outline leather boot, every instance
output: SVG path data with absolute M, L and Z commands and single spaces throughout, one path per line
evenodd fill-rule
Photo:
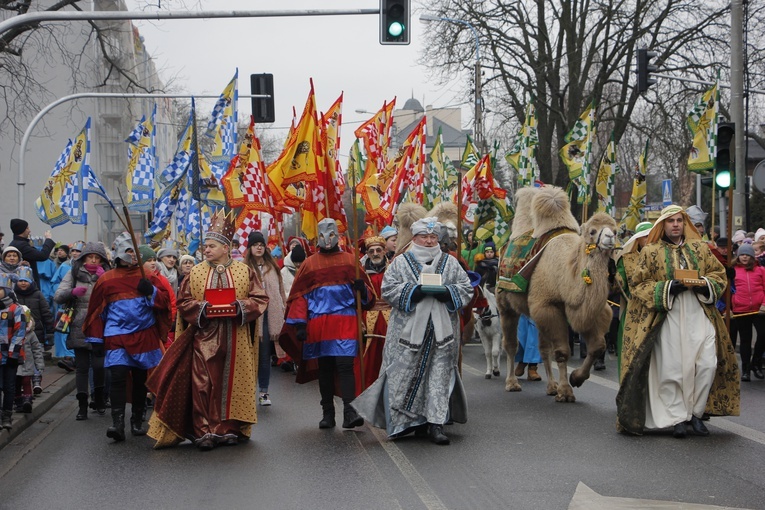
M 319 429 L 327 429 L 336 427 L 335 415 L 335 411 L 334 407 L 330 408 L 324 408 L 323 413 L 323 417 L 319 425 Z
M 761 360 L 758 362 L 754 362 L 752 365 L 752 372 L 755 377 L 760 380 L 765 379 L 765 373 L 763 373 L 762 365 Z
M 143 409 L 133 409 L 130 421 L 131 429 L 131 434 L 134 436 L 142 436 L 146 435 L 146 432 L 143 428 Z
M 88 417 L 88 393 L 77 393 L 76 397 L 79 403 L 79 408 L 78 412 L 76 416 L 76 420 L 79 421 L 86 420 Z
M 750 369 L 747 365 L 742 367 L 741 376 L 741 381 L 746 382 L 750 382 L 751 378 L 750 377 Z
M 117 442 L 125 441 L 125 413 L 124 408 L 118 409 L 113 408 L 111 413 L 113 421 L 112 426 L 107 429 L 107 437 L 113 439 Z
M 527 364 L 523 362 L 518 362 L 514 371 L 514 375 L 517 377 L 521 377 L 524 374 Z
M 8 410 L 9 411 L 3 410 L 0 420 L 0 429 L 5 429 L 12 430 L 12 411 Z
M 105 416 L 106 408 L 104 398 L 104 388 L 95 388 L 94 393 L 94 400 L 93 407 L 100 416 Z
M 537 370 L 538 368 L 537 364 L 530 364 L 528 367 L 528 380 L 531 381 L 539 381 L 542 379 Z
M 431 442 L 440 445 L 446 445 L 450 444 L 450 440 L 443 432 L 443 426 L 436 424 L 429 424 L 429 428 L 428 431 Z
M 349 405 L 344 406 L 344 419 L 342 427 L 348 429 L 358 427 L 363 425 L 364 421 L 357 413 L 355 409 Z

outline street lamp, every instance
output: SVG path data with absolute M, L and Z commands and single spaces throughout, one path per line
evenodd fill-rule
M 474 103 L 475 112 L 474 113 L 474 138 L 476 145 L 481 153 L 484 149 L 482 122 L 481 76 L 480 49 L 480 45 L 478 33 L 474 25 L 469 22 L 464 20 L 445 17 L 424 13 L 419 18 L 421 22 L 441 21 L 459 24 L 466 26 L 470 29 L 473 35 L 475 43 L 475 62 L 474 66 L 475 78 Z

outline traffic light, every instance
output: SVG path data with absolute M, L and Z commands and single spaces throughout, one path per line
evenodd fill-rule
M 656 83 L 656 79 L 650 77 L 650 74 L 656 72 L 657 66 L 653 64 L 650 64 L 650 60 L 656 57 L 658 54 L 645 48 L 641 48 L 637 50 L 637 90 L 639 94 L 645 93 L 650 86 Z
M 380 44 L 385 45 L 408 45 L 410 42 L 410 0 L 380 0 Z
M 252 114 L 256 123 L 271 123 L 275 122 L 275 110 L 274 95 L 273 74 L 262 73 L 264 74 L 254 74 L 250 75 L 251 95 L 267 95 L 270 97 L 264 98 L 251 98 Z
M 726 190 L 731 186 L 735 186 L 734 167 L 731 156 L 731 147 L 735 148 L 734 142 L 735 138 L 735 124 L 727 122 L 719 122 L 717 128 L 717 153 L 715 161 L 715 179 L 716 187 L 722 190 Z

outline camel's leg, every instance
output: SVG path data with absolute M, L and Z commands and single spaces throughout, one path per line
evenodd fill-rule
M 540 332 L 539 339 L 539 348 L 548 382 L 546 389 L 546 394 L 552 396 L 557 394 L 558 390 L 558 386 L 553 373 L 551 363 L 551 357 L 552 345 L 549 338 L 543 337 Z
M 568 325 L 565 316 L 561 310 L 555 306 L 543 305 L 534 308 L 532 317 L 537 324 L 540 337 L 551 343 L 553 350 L 552 354 L 558 364 L 559 374 L 557 388 L 557 393 L 555 398 L 557 402 L 575 402 L 575 397 L 571 386 L 568 381 L 567 364 L 570 354 L 568 342 Z
M 518 345 L 517 330 L 519 318 L 518 314 L 514 311 L 505 303 L 500 313 L 503 341 L 503 347 L 506 353 L 507 359 L 507 372 L 505 388 L 506 391 L 521 391 L 521 387 L 514 373 L 515 369 L 514 360 Z M 498 297 L 498 306 L 500 301 L 503 297 Z
M 602 355 L 606 348 L 605 339 L 605 334 L 609 327 L 612 316 L 612 312 L 609 306 L 605 306 L 600 313 L 597 314 L 590 323 L 591 328 L 582 333 L 580 338 L 586 342 L 587 348 L 587 355 L 580 368 L 573 371 L 570 377 L 570 382 L 572 386 L 579 387 L 589 378 L 591 368 L 595 361 Z

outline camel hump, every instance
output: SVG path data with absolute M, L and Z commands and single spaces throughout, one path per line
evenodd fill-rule
M 532 226 L 534 231 L 533 236 L 537 238 L 553 230 L 563 228 L 579 232 L 579 224 L 573 216 L 570 209 L 570 204 L 565 191 L 560 188 L 552 186 L 546 186 L 539 189 L 534 195 L 531 202 L 531 206 Z

